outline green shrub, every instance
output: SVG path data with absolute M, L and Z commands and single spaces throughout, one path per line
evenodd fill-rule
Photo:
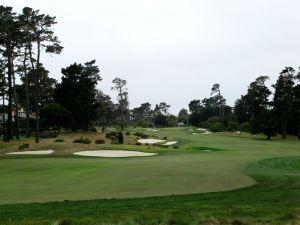
M 79 143 L 86 144 L 90 144 L 91 142 L 91 140 L 87 138 L 82 138 L 81 136 L 81 138 L 73 140 L 73 143 Z
M 223 131 L 223 128 L 221 123 L 219 122 L 211 122 L 210 124 L 209 122 L 208 129 L 213 132 L 218 132 Z
M 111 131 L 107 133 L 106 134 L 106 138 L 108 138 L 112 140 L 116 140 L 118 133 L 117 131 Z
M 142 132 L 137 132 L 135 133 L 134 134 L 134 135 L 144 139 L 146 139 L 150 136 L 146 134 L 145 134 Z
M 173 146 L 174 149 L 178 149 L 178 146 Z
M 28 143 L 24 143 L 19 146 L 19 150 L 23 150 L 27 148 L 29 148 L 30 144 Z
M 141 132 L 135 132 L 133 135 L 140 137 L 143 133 Z
M 251 130 L 251 126 L 249 122 L 245 122 L 241 124 L 240 127 L 241 131 L 248 132 L 252 131 Z
M 167 137 L 162 138 L 165 140 L 167 140 Z
M 94 143 L 97 144 L 104 144 L 105 142 L 105 140 L 101 139 L 97 139 L 97 141 L 96 139 Z
M 64 139 L 57 139 L 53 142 L 64 142 Z
M 229 120 L 227 125 L 227 129 L 230 131 L 235 131 L 239 130 L 239 126 L 238 122 L 233 120 Z
M 136 142 L 135 145 L 139 145 L 137 146 L 143 145 L 139 142 Z
M 112 144 L 113 143 L 123 144 L 124 139 L 123 134 L 121 131 L 112 131 L 108 133 L 106 133 L 106 138 L 108 138 L 112 140 Z
M 118 138 L 117 139 L 120 144 L 123 144 L 124 139 L 123 134 L 120 130 L 118 133 Z
M 94 127 L 93 126 L 90 130 L 90 132 L 97 132 L 97 129 Z
M 127 135 L 130 135 L 130 132 L 128 131 L 127 130 L 125 134 Z

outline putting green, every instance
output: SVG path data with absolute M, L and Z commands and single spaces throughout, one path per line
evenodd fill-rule
M 175 195 L 191 193 L 212 192 L 228 190 L 248 186 L 254 184 L 254 180 L 243 173 L 243 169 L 248 162 L 244 160 L 220 160 L 213 157 L 205 157 L 201 154 L 179 154 L 177 155 L 168 155 L 143 159 L 139 158 L 125 159 L 111 159 L 107 160 L 91 158 L 33 158 L 11 159 L 2 159 L 0 163 L 0 204 L 27 202 L 40 202 L 70 200 L 96 199 L 103 198 L 126 198 L 152 196 Z

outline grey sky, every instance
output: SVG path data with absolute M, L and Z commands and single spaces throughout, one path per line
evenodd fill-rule
M 75 0 L 1 0 L 1 4 L 14 7 L 16 11 L 20 11 L 26 5 L 57 18 L 58 23 L 54 29 L 65 48 L 61 55 L 51 57 L 43 56 L 43 60 L 46 67 L 51 72 L 50 76 L 60 80 L 60 69 L 76 61 L 81 63 L 95 59 L 100 68 L 103 80 L 99 86 L 105 93 L 115 96 L 110 89 L 112 80 L 117 76 L 127 80 L 131 107 L 135 107 L 146 101 L 155 104 L 164 101 L 172 106 L 171 112 L 177 113 L 182 106 L 186 108 L 190 100 L 208 97 L 213 83 L 220 83 L 222 92 L 229 105 L 233 105 L 235 100 L 245 93 L 250 82 L 260 75 L 270 76 L 269 84 L 274 83 L 280 71 L 286 66 L 292 66 L 296 68 L 300 65 L 300 0 L 294 0 L 146 0 L 87 0 L 83 1 Z

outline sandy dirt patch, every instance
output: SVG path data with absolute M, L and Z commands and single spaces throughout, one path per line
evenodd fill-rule
M 150 156 L 157 155 L 157 153 L 148 153 L 136 151 L 132 151 L 116 150 L 97 150 L 93 151 L 85 151 L 75 152 L 74 155 L 86 156 L 99 157 L 106 157 L 110 158 L 121 157 L 135 157 L 146 156 Z
M 153 139 L 142 139 L 138 140 L 139 143 L 144 144 L 153 144 L 165 142 L 165 140 Z
M 7 153 L 5 154 L 14 155 L 44 155 L 51 154 L 55 151 L 51 150 L 40 150 L 36 151 L 30 151 L 14 152 Z
M 167 142 L 162 145 L 167 146 L 173 145 L 179 143 L 176 141 L 171 141 Z

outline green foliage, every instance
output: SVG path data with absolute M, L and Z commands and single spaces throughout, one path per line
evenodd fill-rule
M 105 140 L 101 139 L 97 139 L 97 141 L 96 139 L 94 143 L 97 144 L 105 144 Z
M 128 137 L 131 133 L 128 131 L 126 131 L 125 135 L 126 134 Z
M 95 132 L 93 133 L 97 132 L 97 129 L 94 127 L 92 127 L 90 130 L 90 132 Z
M 46 129 L 51 129 L 49 128 L 55 129 L 59 129 L 62 127 L 67 127 L 71 124 L 70 123 L 72 120 L 70 112 L 69 112 L 63 107 L 60 104 L 56 103 L 49 103 L 42 108 L 40 113 L 41 117 L 41 126 L 45 128 Z
M 290 67 L 286 67 L 280 74 L 280 75 L 276 83 L 276 84 L 272 86 L 275 88 L 274 99 L 274 111 L 276 116 L 276 120 L 274 121 L 278 121 L 278 129 L 282 135 L 283 138 L 286 138 L 288 129 L 288 123 L 290 120 L 293 114 L 293 105 L 295 101 L 294 85 L 294 81 L 295 77 L 294 78 L 295 71 L 294 69 Z
M 207 122 L 207 126 L 210 131 L 214 132 L 218 132 L 223 131 L 223 127 L 218 117 L 212 117 L 208 119 Z
M 118 135 L 118 132 L 116 131 L 111 131 L 106 133 L 106 138 L 108 138 L 112 140 L 116 140 Z
M 106 138 L 108 138 L 112 140 L 112 143 L 117 144 L 115 143 L 122 144 L 123 144 L 124 139 L 122 131 L 113 131 L 106 133 Z
M 91 142 L 91 140 L 90 139 L 81 137 L 81 138 L 73 140 L 73 143 L 90 144 Z
M 28 143 L 24 143 L 20 145 L 18 149 L 21 150 L 23 150 L 30 147 L 30 144 Z
M 124 139 L 123 134 L 120 130 L 118 133 L 117 139 L 120 144 L 123 144 Z
M 72 128 L 75 130 L 80 129 L 84 130 L 88 130 L 88 127 L 91 121 L 95 119 L 95 115 L 97 115 L 96 88 L 97 83 L 103 79 L 99 75 L 99 68 L 95 65 L 95 60 L 91 61 L 84 64 L 84 65 L 75 63 L 63 69 L 62 70 L 63 77 L 62 78 L 62 82 L 56 85 L 54 96 L 54 100 L 62 106 L 71 113 L 73 119 L 72 122 Z
M 249 122 L 245 122 L 240 125 L 240 130 L 246 132 L 250 132 L 251 130 L 251 126 Z
M 149 138 L 149 135 L 145 134 L 142 132 L 136 132 L 132 135 L 134 135 L 143 139 L 145 139 Z
M 227 129 L 230 131 L 235 131 L 239 130 L 240 127 L 238 122 L 234 120 L 229 120 L 227 125 Z
M 64 142 L 64 139 L 61 139 L 59 138 L 54 141 L 55 142 Z

